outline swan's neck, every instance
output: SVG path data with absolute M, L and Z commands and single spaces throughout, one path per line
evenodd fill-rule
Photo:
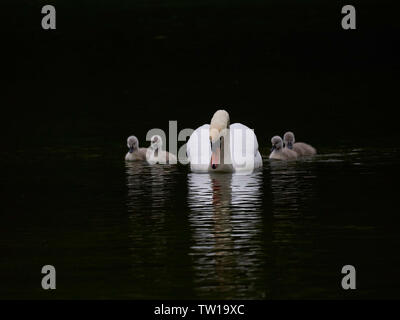
M 229 164 L 230 162 L 230 134 L 228 130 L 227 132 L 223 137 L 223 142 L 221 146 L 221 164 Z
M 223 136 L 223 142 L 221 146 L 221 157 L 220 161 L 221 165 L 221 169 L 229 169 L 233 167 L 232 165 L 231 154 L 230 147 L 231 149 L 230 140 L 230 135 L 229 126 L 228 129 L 226 132 Z

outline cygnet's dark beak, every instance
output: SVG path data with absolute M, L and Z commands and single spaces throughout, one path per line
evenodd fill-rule
M 274 144 L 271 149 L 271 153 L 272 152 L 276 149 Z
M 130 147 L 129 148 L 129 153 L 133 153 L 134 150 L 132 146 Z

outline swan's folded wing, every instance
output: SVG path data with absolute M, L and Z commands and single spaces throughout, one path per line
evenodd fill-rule
M 210 163 L 211 155 L 211 149 L 209 137 L 209 130 L 210 126 L 209 124 L 205 124 L 194 131 L 191 135 L 187 143 L 186 147 L 186 151 L 189 162 L 193 171 L 207 171 Z
M 258 143 L 257 138 L 253 130 L 246 126 L 240 123 L 235 123 L 230 125 L 231 134 L 231 138 L 234 143 L 235 147 L 243 144 L 242 148 L 246 150 L 246 153 L 252 154 L 256 157 L 258 150 Z
M 230 125 L 231 153 L 231 157 L 236 171 L 247 171 L 262 166 L 262 162 L 261 157 L 258 151 L 258 143 L 257 138 L 253 130 L 244 125 L 240 123 L 235 123 Z

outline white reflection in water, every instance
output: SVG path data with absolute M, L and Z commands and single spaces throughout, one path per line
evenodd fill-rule
M 257 285 L 257 275 L 263 269 L 263 253 L 261 229 L 262 225 L 262 172 L 258 172 L 251 175 L 229 174 L 203 174 L 189 173 L 188 178 L 188 205 L 190 209 L 189 222 L 192 229 L 193 244 L 190 251 L 192 256 L 197 284 L 196 288 L 199 296 L 206 296 L 212 289 L 214 294 L 223 298 L 232 298 L 249 297 L 249 291 L 256 292 L 253 287 Z

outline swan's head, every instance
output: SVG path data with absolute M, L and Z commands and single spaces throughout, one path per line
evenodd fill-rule
M 283 142 L 281 138 L 282 137 L 276 136 L 275 136 L 271 138 L 272 147 L 271 152 L 275 150 L 279 150 L 283 148 Z
M 221 152 L 221 148 L 224 142 L 224 137 L 227 132 L 227 129 L 229 129 L 230 121 L 229 115 L 227 111 L 223 110 L 217 110 L 214 114 L 211 120 L 210 127 L 210 142 L 212 154 L 211 159 L 211 165 L 212 169 L 216 169 L 220 163 Z
M 292 149 L 295 142 L 295 138 L 293 133 L 289 131 L 284 134 L 284 138 L 283 138 L 285 146 L 289 149 Z
M 151 141 L 151 145 L 150 147 L 154 150 L 162 149 L 161 148 L 162 144 L 162 140 L 161 136 L 157 135 L 153 135 L 155 136 L 152 136 Z
M 131 153 L 139 149 L 139 143 L 138 139 L 134 136 L 129 136 L 127 140 L 127 146 L 129 149 L 129 153 Z

